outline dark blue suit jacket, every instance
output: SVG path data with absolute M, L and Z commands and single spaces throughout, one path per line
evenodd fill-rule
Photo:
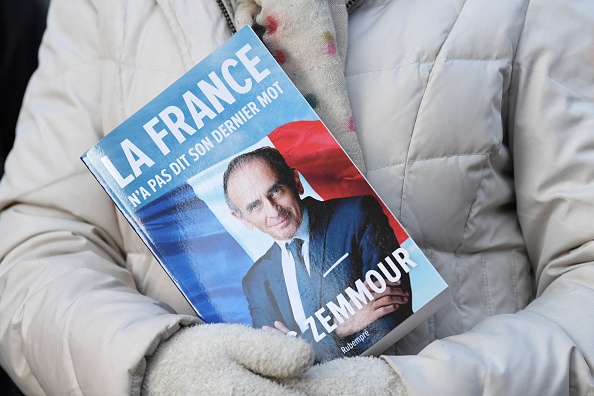
M 319 283 L 316 306 L 323 307 L 330 301 L 336 302 L 336 296 L 341 293 L 358 279 L 363 279 L 369 269 L 377 269 L 377 265 L 393 252 L 399 245 L 379 204 L 373 196 L 360 196 L 322 201 L 318 201 L 308 197 L 303 200 L 303 205 L 307 208 L 309 215 L 310 243 L 309 254 L 312 277 Z M 254 327 L 273 326 L 276 320 L 283 322 L 292 330 L 300 334 L 300 329 L 293 317 L 282 269 L 280 247 L 275 243 L 251 268 L 243 280 L 243 288 L 247 298 Z M 412 314 L 412 292 L 409 303 L 401 306 L 395 313 L 385 316 L 366 328 L 372 335 L 367 342 L 376 342 L 398 324 Z M 316 344 L 311 337 L 311 332 L 307 331 L 303 336 L 310 339 L 316 351 L 316 356 L 327 358 L 344 356 L 339 347 L 354 339 L 358 334 L 342 339 L 330 334 Z M 334 268 L 326 277 L 321 277 L 344 253 L 349 253 L 348 257 Z M 402 270 L 401 287 L 410 292 L 410 278 Z M 345 356 L 357 354 L 368 348 L 370 344 L 364 342 Z M 323 328 L 318 322 L 318 329 L 324 332 Z

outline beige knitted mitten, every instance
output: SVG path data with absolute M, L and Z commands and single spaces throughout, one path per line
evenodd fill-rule
M 344 0 L 237 0 L 236 5 L 235 21 L 238 29 L 249 23 L 261 37 L 264 43 L 340 144 L 362 173 L 365 173 L 365 165 L 360 145 L 356 134 L 346 87 L 346 81 L 344 75 L 344 61 L 346 57 L 348 37 L 347 28 L 347 12 Z
M 299 376 L 313 364 L 313 353 L 309 344 L 297 338 L 274 334 L 242 325 L 226 324 L 205 324 L 181 329 L 165 342 L 161 343 L 153 355 L 148 358 L 146 372 L 142 390 L 143 396 L 170 395 L 264 395 L 304 395 L 301 391 L 284 387 L 277 380 Z
M 183 328 L 159 346 L 153 355 L 148 358 L 145 377 L 142 388 L 142 396 L 175 395 L 209 395 L 230 394 L 242 396 L 270 394 L 296 396 L 313 395 L 338 395 L 345 396 L 366 395 L 407 396 L 398 376 L 383 359 L 364 357 L 339 359 L 312 367 L 313 353 L 309 344 L 297 338 L 270 333 L 242 325 L 224 324 L 211 324 Z

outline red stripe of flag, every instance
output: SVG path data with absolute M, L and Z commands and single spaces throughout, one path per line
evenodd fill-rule
M 345 197 L 361 195 L 371 195 L 378 198 L 376 193 L 371 188 L 348 157 L 335 140 L 327 131 L 322 122 L 318 121 L 296 121 L 282 125 L 269 134 L 269 138 L 277 149 L 283 154 L 289 166 L 298 170 L 316 192 L 325 200 L 341 197 Z M 387 216 L 398 240 L 401 243 L 409 237 L 397 221 L 390 213 L 382 201 L 378 200 Z

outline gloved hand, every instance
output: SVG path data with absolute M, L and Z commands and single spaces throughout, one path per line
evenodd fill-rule
M 148 360 L 146 373 L 142 388 L 142 394 L 146 396 L 163 395 L 190 395 L 194 394 L 215 395 L 223 394 L 244 395 L 304 395 L 299 391 L 286 388 L 275 380 L 285 379 L 301 375 L 313 364 L 314 358 L 311 346 L 301 339 L 267 332 L 242 325 L 230 324 L 205 324 L 181 329 L 170 338 L 162 343 Z
M 358 395 L 365 396 L 369 395 L 380 396 L 407 396 L 406 391 L 399 377 L 392 369 L 387 362 L 380 358 L 368 357 L 355 357 L 335 360 L 312 367 L 300 377 L 281 381 L 289 388 L 311 396 L 318 395 L 332 395 L 351 396 Z

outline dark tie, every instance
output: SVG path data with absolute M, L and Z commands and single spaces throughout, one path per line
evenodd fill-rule
M 306 267 L 302 251 L 303 239 L 295 238 L 286 244 L 287 249 L 291 252 L 295 263 L 295 269 L 298 287 L 302 303 L 306 317 L 313 315 L 318 308 L 316 304 L 317 299 L 314 294 L 312 281 Z

